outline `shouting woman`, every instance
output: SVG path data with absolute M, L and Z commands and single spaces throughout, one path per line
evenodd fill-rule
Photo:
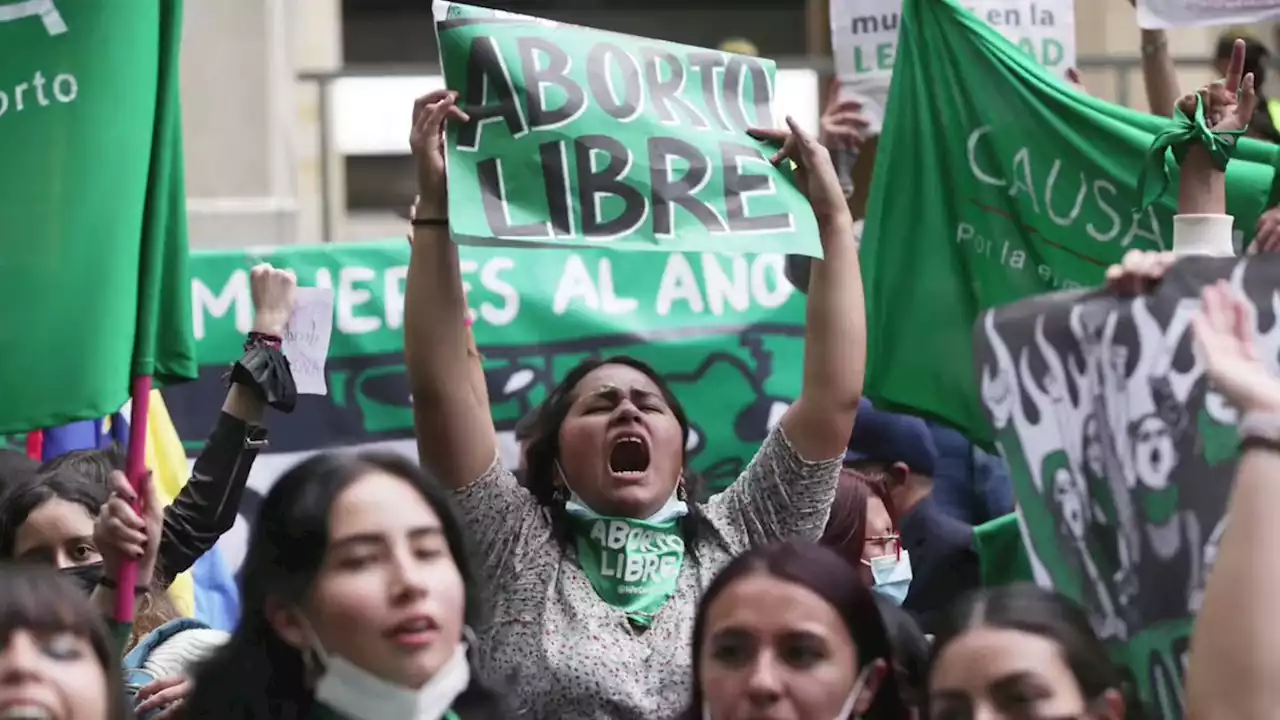
M 571 370 L 545 402 L 529 446 L 524 487 L 500 462 L 481 371 L 469 333 L 457 249 L 449 239 L 443 141 L 445 122 L 469 122 L 451 91 L 427 94 L 416 103 L 411 141 L 416 160 L 420 197 L 415 209 L 413 250 L 406 293 L 405 341 L 420 455 L 432 472 L 452 489 L 478 546 L 478 566 L 487 583 L 488 623 L 480 629 L 480 669 L 494 682 L 517 688 L 514 700 L 522 717 L 654 719 L 678 714 L 692 696 L 689 652 L 699 594 L 734 556 L 754 546 L 784 540 L 817 541 L 825 525 L 862 389 L 865 359 L 865 324 L 861 278 L 849 213 L 827 150 L 789 121 L 791 131 L 752 130 L 756 139 L 781 145 L 772 162 L 795 161 L 798 183 L 817 217 L 825 260 L 814 264 L 807 306 L 803 390 L 735 484 L 703 506 L 693 503 L 685 489 L 688 421 L 678 400 L 651 367 L 627 357 L 588 361 Z

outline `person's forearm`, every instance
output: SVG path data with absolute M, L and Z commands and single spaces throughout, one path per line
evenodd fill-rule
M 1179 171 L 1178 188 L 1178 213 L 1185 215 L 1221 215 L 1226 213 L 1226 173 L 1214 167 L 1207 150 L 1202 145 L 1193 145 L 1187 152 Z
M 1225 173 L 1214 167 L 1207 150 L 1202 145 L 1194 145 L 1188 149 L 1180 167 L 1178 214 L 1226 214 L 1226 194 Z
M 1243 454 L 1237 469 L 1236 483 L 1229 506 L 1229 524 L 1224 532 L 1193 633 L 1187 677 L 1188 718 L 1192 720 L 1260 720 L 1273 717 L 1280 703 L 1280 626 L 1275 621 L 1276 608 L 1280 605 L 1280 558 L 1271 550 L 1280 547 L 1280 523 L 1275 522 L 1274 509 L 1280 506 L 1280 452 L 1252 449 Z
M 473 344 L 465 321 L 468 310 L 463 293 L 457 246 L 449 239 L 446 227 L 414 227 L 414 239 L 405 292 L 405 345 L 408 373 L 413 391 L 435 393 L 470 387 L 471 373 L 468 350 Z
M 802 391 L 807 397 L 840 407 L 855 408 L 862 394 L 865 369 L 866 337 L 865 307 L 857 244 L 853 232 L 853 222 L 847 211 L 819 220 L 824 259 L 812 263 L 806 312 L 805 346 Z
M 1167 37 L 1163 30 L 1141 30 L 1141 48 L 1144 83 L 1151 113 L 1159 116 L 1170 117 L 1180 96 L 1175 67 L 1169 51 Z
M 487 403 L 482 400 L 483 377 L 478 358 L 473 356 L 474 342 L 465 320 L 468 310 L 463 291 L 457 247 L 448 236 L 446 227 L 415 227 L 405 294 L 405 357 L 415 411 L 415 426 L 421 459 L 444 484 L 458 489 L 478 477 L 496 457 L 496 439 Z
M 260 396 L 253 391 L 238 384 L 232 384 L 222 407 L 222 411 L 250 425 L 258 426 L 262 425 L 265 418 L 266 404 Z

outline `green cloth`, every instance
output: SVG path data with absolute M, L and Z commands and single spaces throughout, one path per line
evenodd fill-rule
M 1164 195 L 1170 183 L 1170 176 L 1164 155 L 1171 149 L 1177 163 L 1181 165 L 1187 152 L 1197 142 L 1206 148 L 1215 167 L 1224 171 L 1236 148 L 1237 140 L 1247 132 L 1247 128 L 1236 131 L 1215 132 L 1208 127 L 1203 99 L 1197 94 L 1194 117 L 1188 117 L 1180 108 L 1176 109 L 1172 123 L 1154 138 L 1137 182 L 1141 203 L 1138 213 L 1144 212 Z M 1148 185 L 1148 178 L 1153 175 L 1159 179 L 1158 183 Z
M 110 618 L 104 618 L 105 620 L 108 632 L 108 638 L 113 644 L 117 651 L 117 657 L 124 657 L 128 648 L 132 635 L 133 624 L 130 622 L 120 622 Z
M 997 587 L 1022 582 L 1034 582 L 1033 574 L 1015 512 L 974 527 L 975 548 L 979 558 L 982 587 Z
M 1083 94 L 1048 71 L 955 0 L 904 0 L 891 88 L 871 186 L 860 256 L 865 286 L 868 345 L 866 393 L 878 406 L 947 422 L 984 447 L 993 448 L 994 434 L 984 412 L 973 357 L 973 325 L 984 310 L 1061 289 L 1102 286 L 1106 269 L 1130 250 L 1171 250 L 1178 195 L 1172 186 L 1141 214 L 1132 213 L 1141 200 L 1136 183 L 1153 142 L 1170 121 Z M 1277 146 L 1242 137 L 1226 172 L 1227 210 L 1248 243 L 1271 192 Z
M 129 396 L 131 377 L 150 375 L 161 385 L 194 378 L 197 373 L 188 276 L 179 79 L 182 2 L 59 0 L 48 3 L 26 3 L 27 15 L 0 14 L 0 57 L 0 229 L 0 345 L 5 351 L 0 369 L 0 433 L 17 432 L 106 416 L 119 410 Z
M 618 517 L 581 517 L 570 513 L 569 520 L 575 538 L 579 565 L 601 599 L 624 613 L 631 623 L 640 627 L 650 627 L 653 618 L 675 593 L 685 554 L 685 546 L 677 518 L 658 523 Z

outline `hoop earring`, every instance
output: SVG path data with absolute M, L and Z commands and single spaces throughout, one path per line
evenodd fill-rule
M 552 495 L 553 501 L 559 504 L 564 504 L 568 502 L 570 496 L 567 489 L 563 484 L 554 488 Z
M 676 490 L 676 497 L 678 501 L 684 502 L 688 502 L 688 491 L 683 476 L 680 477 Z

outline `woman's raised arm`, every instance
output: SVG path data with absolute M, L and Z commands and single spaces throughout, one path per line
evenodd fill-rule
M 862 395 L 866 355 L 866 327 L 863 288 L 852 218 L 828 151 L 788 118 L 790 131 L 755 130 L 751 134 L 760 139 L 784 140 L 783 148 L 772 158 L 775 164 L 789 158 L 797 164 L 800 187 L 808 198 L 817 218 L 824 259 L 812 262 L 807 302 L 802 394 L 781 419 L 784 433 L 804 460 L 822 460 L 842 456 L 847 445 L 859 401 Z
M 419 186 L 419 199 L 414 208 L 413 242 L 405 296 L 405 350 L 407 371 L 413 396 L 415 427 L 421 461 L 444 485 L 458 489 L 477 479 L 496 458 L 496 438 L 489 408 L 474 389 L 475 370 L 470 331 L 466 322 L 468 310 L 462 289 L 457 246 L 449 239 L 443 132 L 447 120 L 468 121 L 465 113 L 455 106 L 456 92 L 440 91 L 419 98 L 415 104 L 411 140 Z
M 1275 610 L 1280 600 L 1280 559 L 1272 554 L 1280 542 L 1280 523 L 1275 522 L 1275 508 L 1280 506 L 1280 431 L 1280 383 L 1263 364 L 1254 341 L 1254 312 L 1247 302 L 1236 296 L 1224 281 L 1203 290 L 1203 309 L 1193 320 L 1196 340 L 1214 386 L 1240 411 L 1244 451 L 1237 468 L 1235 485 L 1228 508 L 1228 519 L 1193 633 L 1186 681 L 1187 717 L 1193 720 L 1250 720 L 1273 717 L 1280 704 L 1280 628 L 1275 621 Z

